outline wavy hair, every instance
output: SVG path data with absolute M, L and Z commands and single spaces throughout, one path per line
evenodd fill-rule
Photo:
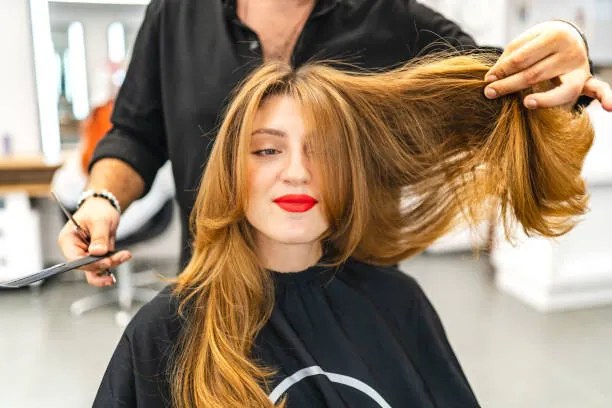
M 251 74 L 235 92 L 222 123 L 204 173 L 190 221 L 193 237 L 193 257 L 175 282 L 174 293 L 179 300 L 179 312 L 185 321 L 169 372 L 174 407 L 273 407 L 266 394 L 273 369 L 255 361 L 251 353 L 254 339 L 271 314 L 275 299 L 272 278 L 255 257 L 253 233 L 244 213 L 247 205 L 246 158 L 255 113 L 266 98 L 275 95 L 289 96 L 298 102 L 309 130 L 307 142 L 323 175 L 322 200 L 330 227 L 320 239 L 335 251 L 329 265 L 338 265 L 351 256 L 373 264 L 392 264 L 418 253 L 455 226 L 459 218 L 475 225 L 493 208 L 498 208 L 506 219 L 516 219 L 527 233 L 553 237 L 567 232 L 586 209 L 587 194 L 580 174 L 583 160 L 592 143 L 593 132 L 586 113 L 561 108 L 528 110 L 522 106 L 522 92 L 490 101 L 483 96 L 484 76 L 498 56 L 484 54 L 431 56 L 384 73 L 350 73 L 322 64 L 309 64 L 296 69 L 281 63 L 268 63 Z

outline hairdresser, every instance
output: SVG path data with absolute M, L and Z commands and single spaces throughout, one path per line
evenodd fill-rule
M 186 264 L 191 252 L 188 222 L 200 178 L 215 139 L 215 133 L 231 90 L 263 61 L 282 60 L 298 66 L 312 60 L 341 60 L 356 68 L 375 69 L 387 68 L 421 55 L 449 47 L 469 51 L 476 44 L 461 28 L 441 15 L 413 0 L 285 0 L 151 0 L 135 43 L 131 63 L 116 102 L 112 118 L 113 128 L 97 147 L 89 167 L 89 182 L 75 218 L 91 235 L 91 243 L 82 242 L 68 222 L 59 234 L 58 242 L 66 258 L 72 259 L 89 253 L 99 255 L 113 249 L 121 211 L 148 191 L 158 169 L 169 159 L 172 163 L 182 226 L 181 266 Z M 559 86 L 549 91 L 527 95 L 523 104 L 532 109 L 575 104 L 581 95 L 599 99 L 606 110 L 612 110 L 612 93 L 608 84 L 591 77 L 586 40 L 578 28 L 567 22 L 550 21 L 536 25 L 511 42 L 485 78 L 491 83 L 485 90 L 486 97 L 494 98 L 528 88 L 543 80 L 557 78 Z M 129 259 L 129 251 L 121 251 L 86 268 L 87 282 L 96 286 L 112 285 L 111 277 L 99 274 Z

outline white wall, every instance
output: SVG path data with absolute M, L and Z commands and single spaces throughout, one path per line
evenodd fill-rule
M 506 9 L 508 0 L 420 0 L 420 2 L 435 9 L 450 19 L 456 22 L 468 33 L 473 36 L 480 45 L 495 46 L 502 46 L 506 44 L 507 40 L 507 26 Z
M 40 133 L 35 81 L 32 40 L 30 25 L 30 19 L 29 2 L 25 0 L 1 0 L 0 5 L 0 54 L 2 58 L 0 65 L 0 136 L 6 132 L 12 134 L 12 141 L 13 151 L 17 153 L 34 154 L 40 152 Z
M 612 0 L 540 0 L 534 1 L 508 0 L 511 6 L 508 13 L 509 25 L 509 34 L 514 37 L 527 28 L 541 22 L 556 19 L 563 19 L 571 21 L 579 25 L 585 32 L 589 41 L 591 56 L 596 65 L 612 65 L 612 48 L 609 43 L 612 36 Z M 521 19 L 517 11 L 522 3 L 529 4 L 525 18 Z
M 528 28 L 542 22 L 554 19 L 564 19 L 577 23 L 585 32 L 588 38 L 591 50 L 591 59 L 598 65 L 612 66 L 612 47 L 609 42 L 612 37 L 612 0 L 421 0 L 419 1 L 439 11 L 444 15 L 460 24 L 464 30 L 473 36 L 479 44 L 486 45 L 503 46 Z

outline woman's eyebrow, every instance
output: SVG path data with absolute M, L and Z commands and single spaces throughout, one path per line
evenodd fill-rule
M 261 128 L 254 130 L 251 135 L 262 134 L 268 134 L 280 137 L 285 137 L 287 136 L 285 132 L 277 129 L 269 128 Z

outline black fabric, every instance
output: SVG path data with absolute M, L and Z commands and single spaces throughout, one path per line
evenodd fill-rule
M 207 0 L 152 0 L 134 45 L 131 63 L 116 101 L 112 118 L 113 128 L 95 150 L 90 166 L 103 157 L 119 158 L 133 167 L 145 180 L 145 194 L 150 187 L 158 168 L 168 159 L 172 161 L 178 202 L 181 213 L 183 237 L 182 266 L 190 255 L 187 223 L 203 168 L 209 156 L 222 112 L 230 92 L 244 77 L 262 62 L 262 55 L 257 36 L 236 18 L 235 1 Z M 454 23 L 414 0 L 319 0 L 297 42 L 292 58 L 293 65 L 300 66 L 306 62 L 333 58 L 349 62 L 356 67 L 371 69 L 395 66 L 416 56 L 449 47 L 474 47 L 474 41 Z
M 471 408 L 479 406 L 449 343 L 435 310 L 415 280 L 394 268 L 376 267 L 350 259 L 340 269 L 334 269 L 317 266 L 295 273 L 272 273 L 275 282 L 276 300 L 272 316 L 254 341 L 253 356 L 267 366 L 279 369 L 268 389 L 268 395 L 280 384 L 284 384 L 302 373 L 302 377 L 278 396 L 288 396 L 288 408 L 349 407 Z M 169 406 L 169 389 L 165 373 L 171 358 L 171 351 L 183 324 L 176 314 L 177 303 L 167 288 L 138 312 L 123 334 L 105 373 L 94 403 L 94 407 L 143 407 L 152 408 Z

